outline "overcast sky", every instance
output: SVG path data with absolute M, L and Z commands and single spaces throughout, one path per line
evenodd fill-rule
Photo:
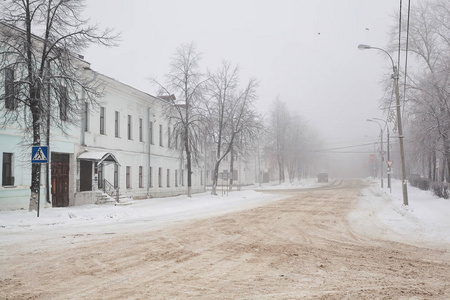
M 88 0 L 85 16 L 105 27 L 113 27 L 121 33 L 121 46 L 116 48 L 91 47 L 84 55 L 91 64 L 93 69 L 155 96 L 156 89 L 149 84 L 147 78 L 152 75 L 162 79 L 169 69 L 168 64 L 177 46 L 183 43 L 195 42 L 199 51 L 204 54 L 201 63 L 203 69 L 216 69 L 224 59 L 240 66 L 242 83 L 246 82 L 250 77 L 255 77 L 260 81 L 258 106 L 263 114 L 277 96 L 291 108 L 306 118 L 309 122 L 331 146 L 338 142 L 359 144 L 369 136 L 376 137 L 379 133 L 379 128 L 375 123 L 365 122 L 369 117 L 385 118 L 378 105 L 383 93 L 380 82 L 390 67 L 390 59 L 374 50 L 361 51 L 357 49 L 358 44 L 363 43 L 383 48 L 387 47 L 389 29 L 396 24 L 392 16 L 398 9 L 398 1 L 384 0 L 231 0 L 224 1 L 204 0 L 166 0 L 162 1 L 136 0 Z

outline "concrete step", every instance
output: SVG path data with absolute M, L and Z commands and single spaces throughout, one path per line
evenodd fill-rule
M 133 200 L 133 198 L 129 196 L 125 195 L 120 195 L 119 198 L 118 202 L 115 205 L 117 206 L 130 205 L 134 203 Z

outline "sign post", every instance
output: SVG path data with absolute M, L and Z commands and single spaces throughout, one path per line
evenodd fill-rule
M 31 160 L 32 164 L 36 163 L 37 164 L 48 163 L 48 146 L 32 146 L 32 151 Z M 38 194 L 37 213 L 37 217 L 39 217 L 40 203 L 40 187 L 41 181 L 40 183 L 41 175 L 41 170 L 39 170 L 39 178 L 38 183 L 39 187 Z
M 388 160 L 386 161 L 388 168 L 388 179 L 390 183 L 390 177 L 392 173 L 392 166 L 394 162 L 393 160 Z M 390 193 L 392 193 L 392 187 L 390 185 L 389 183 Z
M 394 162 L 393 160 L 390 160 L 386 161 L 388 168 L 391 168 Z

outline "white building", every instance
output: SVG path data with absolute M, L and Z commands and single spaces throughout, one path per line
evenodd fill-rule
M 180 150 L 170 146 L 170 135 L 171 129 L 167 118 L 164 112 L 164 107 L 171 104 L 162 98 L 155 97 L 103 75 L 97 74 L 105 89 L 104 95 L 99 101 L 99 107 L 87 107 L 80 131 L 80 143 L 77 154 L 77 191 L 75 199 L 77 203 L 90 203 L 95 202 L 96 193 L 91 193 L 99 189 L 119 188 L 119 193 L 137 199 L 178 195 L 187 193 L 187 173 L 183 164 L 180 159 Z M 193 192 L 204 191 L 202 176 L 204 170 L 200 168 L 193 168 Z
M 54 128 L 50 129 L 49 158 L 49 184 L 47 190 L 46 169 L 42 164 L 41 191 L 40 207 L 47 206 L 59 207 L 97 203 L 118 195 L 136 199 L 170 196 L 187 193 L 187 173 L 180 157 L 180 150 L 170 147 L 169 138 L 170 127 L 164 112 L 164 106 L 170 104 L 163 99 L 155 97 L 93 71 L 89 67 L 85 67 L 86 75 L 100 81 L 104 89 L 104 96 L 98 100 L 98 106 L 92 107 L 87 103 L 83 104 L 85 110 L 77 125 L 71 125 L 66 128 L 67 135 Z M 23 145 L 25 133 L 18 123 L 0 129 L 0 164 L 2 168 L 2 185 L 0 189 L 0 209 L 25 209 L 29 206 L 31 178 L 31 148 Z M 192 177 L 192 192 L 204 191 L 204 166 L 198 168 L 194 167 Z M 0 73 L 2 102 L 0 106 L 1 110 L 11 109 L 6 107 L 5 88 L 7 81 L 4 69 Z M 110 197 L 105 196 L 103 191 L 108 192 Z M 45 201 L 48 193 L 49 204 Z M 45 133 L 41 140 L 45 141 Z

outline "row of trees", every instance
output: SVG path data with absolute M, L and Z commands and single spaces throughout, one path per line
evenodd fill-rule
M 212 192 L 215 196 L 218 182 L 220 165 L 229 154 L 230 160 L 229 171 L 232 175 L 236 157 L 244 158 L 250 154 L 257 155 L 261 149 L 267 161 L 278 168 L 280 182 L 284 182 L 286 170 L 291 182 L 302 166 L 306 166 L 311 156 L 312 141 L 318 139 L 309 129 L 305 121 L 297 113 L 291 113 L 284 103 L 276 98 L 269 112 L 269 117 L 265 119 L 258 113 L 254 105 L 257 95 L 258 81 L 254 78 L 250 78 L 246 84 L 242 85 L 239 77 L 239 68 L 226 61 L 222 62 L 221 66 L 214 71 L 209 70 L 204 73 L 200 72 L 199 62 L 201 57 L 192 43 L 182 45 L 178 47 L 170 63 L 170 69 L 164 84 L 155 79 L 150 80 L 159 88 L 159 94 L 169 101 L 166 113 L 174 127 L 173 142 L 180 138 L 183 142 L 183 150 L 181 154 L 186 156 L 188 179 L 188 196 L 191 192 L 190 187 L 193 162 L 198 162 L 201 145 L 213 145 L 214 149 L 213 153 Z
M 409 40 L 401 39 L 400 50 L 404 53 L 408 52 L 408 65 L 405 80 L 404 96 L 405 122 L 408 134 L 407 143 L 408 164 L 410 173 L 419 173 L 435 181 L 440 180 L 450 182 L 449 176 L 450 172 L 450 2 L 443 0 L 419 1 L 411 9 L 409 27 Z M 391 45 L 398 45 L 398 30 L 393 31 Z M 408 25 L 405 21 L 401 28 L 403 37 L 407 36 Z
M 286 170 L 291 183 L 294 179 L 296 174 L 304 172 L 307 173 L 309 169 L 315 168 L 313 164 L 316 159 L 315 154 L 315 150 L 319 148 L 318 135 L 308 124 L 306 120 L 297 112 L 290 110 L 284 102 L 277 98 L 272 104 L 267 122 L 267 128 L 265 140 L 265 152 L 267 155 L 277 167 L 278 171 L 278 178 L 280 183 L 285 181 Z
M 178 139 L 182 139 L 183 149 L 181 154 L 186 156 L 186 164 L 188 175 L 188 196 L 191 196 L 191 180 L 193 161 L 197 163 L 200 156 L 200 149 L 207 144 L 215 146 L 212 194 L 216 195 L 220 164 L 229 153 L 231 158 L 230 170 L 232 174 L 234 160 L 237 152 L 241 155 L 254 145 L 255 140 L 262 128 L 262 119 L 253 105 L 256 98 L 256 89 L 259 83 L 252 77 L 245 86 L 240 87 L 239 68 L 226 61 L 215 71 L 200 72 L 199 62 L 201 58 L 193 43 L 179 46 L 170 63 L 170 70 L 166 77 L 166 82 L 162 83 L 155 79 L 151 80 L 159 89 L 159 94 L 165 94 L 170 102 L 166 112 L 174 129 L 173 142 Z M 169 97 L 174 93 L 178 97 Z

